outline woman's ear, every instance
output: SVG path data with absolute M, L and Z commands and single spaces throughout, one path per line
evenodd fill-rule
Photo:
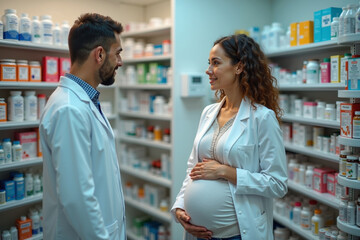
M 240 74 L 243 70 L 243 64 L 242 64 L 239 62 L 236 67 L 236 74 Z

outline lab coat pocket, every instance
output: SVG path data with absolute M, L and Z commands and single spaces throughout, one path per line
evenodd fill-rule
M 242 168 L 248 170 L 252 170 L 251 167 L 254 164 L 251 164 L 253 159 L 255 144 L 252 144 L 248 145 L 240 145 L 237 147 L 238 153 L 238 158 L 240 159 L 239 163 L 240 162 Z
M 262 239 L 266 239 L 266 235 L 268 232 L 267 213 L 265 212 L 264 211 L 261 215 L 256 218 L 255 219 L 256 226 L 257 228 L 257 232 L 259 236 L 258 240 Z
M 115 222 L 107 226 L 106 227 L 107 230 L 109 235 L 110 239 L 119 239 L 118 226 L 118 221 L 116 220 Z

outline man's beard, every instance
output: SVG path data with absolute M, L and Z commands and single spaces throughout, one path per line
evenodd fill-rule
M 101 84 L 104 85 L 108 86 L 113 84 L 115 81 L 115 70 L 117 70 L 117 67 L 114 69 L 111 68 L 111 66 L 109 66 L 108 60 L 106 57 L 105 62 L 101 68 L 100 67 L 99 73 L 101 81 Z

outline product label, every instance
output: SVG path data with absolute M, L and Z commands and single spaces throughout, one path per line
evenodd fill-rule
M 321 185 L 321 181 L 320 177 L 316 176 L 315 175 L 313 179 L 314 187 L 313 185 L 314 190 L 318 190 L 319 191 L 321 190 L 321 186 L 319 185 Z
M 2 104 L 0 104 L 0 121 L 5 122 L 3 121 L 7 121 L 6 110 L 6 104 L 4 103 Z
M 322 27 L 327 27 L 331 26 L 331 15 L 329 14 L 327 15 L 323 15 L 322 18 L 322 26 L 320 27 L 324 28 Z
M 346 167 L 346 177 L 352 179 L 356 179 L 357 177 L 358 166 L 357 166 L 358 164 L 357 163 L 353 163 L 347 162 Z
M 319 233 L 319 222 L 316 222 L 312 221 L 312 232 L 314 235 L 318 235 Z
M 41 71 L 40 67 L 32 67 L 30 68 L 31 70 L 31 80 L 34 81 L 41 81 Z
M 29 68 L 26 66 L 27 67 L 23 67 L 19 66 L 18 69 L 19 73 L 18 71 L 18 81 L 28 81 Z
M 3 65 L 5 66 L 2 66 L 1 70 L 2 76 L 2 80 L 7 81 L 16 81 L 16 67 L 14 66 L 9 66 Z
M 355 18 L 344 18 L 344 34 L 350 34 L 355 33 Z
M 53 75 L 57 74 L 58 70 L 57 72 L 58 68 L 58 61 L 56 60 L 49 59 L 51 60 L 47 60 L 46 64 L 47 70 L 47 74 Z

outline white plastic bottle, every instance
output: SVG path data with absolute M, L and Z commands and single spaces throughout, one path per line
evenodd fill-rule
M 302 229 L 309 230 L 311 229 L 311 220 L 312 214 L 311 214 L 309 206 L 304 206 L 301 212 L 301 224 L 300 224 Z
M 341 197 L 341 201 L 339 207 L 339 220 L 345 223 L 347 222 L 347 212 L 348 198 L 346 197 Z
M 164 110 L 165 100 L 163 96 L 159 95 L 157 97 L 156 95 L 154 102 L 153 101 L 154 107 L 154 114 L 160 114 L 158 115 L 164 114 Z
M 35 210 L 31 211 L 30 212 L 30 218 L 32 221 L 32 235 L 35 235 L 40 233 L 40 218 L 37 211 Z
M 34 194 L 37 194 L 41 192 L 41 182 L 38 174 L 35 174 L 34 177 Z
M 50 15 L 45 15 L 41 16 L 41 35 L 42 43 L 45 44 L 53 44 L 53 32 L 52 34 L 53 23 Z
M 12 240 L 11 237 L 11 235 L 9 231 L 8 230 L 4 230 L 2 233 L 2 240 Z
M 355 225 L 356 221 L 356 209 L 354 201 L 350 201 L 348 202 L 347 211 L 347 220 L 346 222 L 350 225 Z
M 313 189 L 313 177 L 314 171 L 313 173 L 314 166 L 310 165 L 309 166 L 308 164 L 307 169 L 305 173 L 305 186 L 309 188 L 309 189 Z
M 11 96 L 8 99 L 8 106 L 9 112 L 8 117 L 10 121 L 17 121 L 17 122 L 25 120 L 24 119 L 24 100 L 22 96 L 21 95 L 21 91 L 10 91 Z
M 349 4 L 348 6 L 347 4 L 348 10 L 345 15 L 344 18 L 344 35 L 352 34 L 355 33 L 355 18 L 356 14 L 357 6 L 353 4 Z
M 32 17 L 31 30 L 31 39 L 33 43 L 41 43 L 41 24 L 38 16 L 34 16 Z
M 339 34 L 339 19 L 338 17 L 334 17 L 332 22 L 331 23 L 331 40 L 337 39 L 337 38 Z
M 64 46 L 68 46 L 68 37 L 70 29 L 70 27 L 68 23 L 69 22 L 65 20 L 62 22 L 61 29 L 61 45 Z
M 310 59 L 306 67 L 306 83 L 315 84 L 319 83 L 319 77 L 320 69 L 319 60 L 317 59 Z
M 13 225 L 10 229 L 11 239 L 14 240 L 18 240 L 18 231 L 16 227 L 14 226 Z
M 295 206 L 293 210 L 293 220 L 294 224 L 298 225 L 299 226 L 300 226 L 301 220 L 301 202 L 295 202 Z
M 26 173 L 25 176 L 25 195 L 26 197 L 31 196 L 33 195 L 34 191 L 34 181 L 32 175 L 32 173 Z
M 300 164 L 299 171 L 299 182 L 301 185 L 305 185 L 305 176 L 306 178 L 305 174 L 306 170 L 306 165 L 304 164 Z
M 280 39 L 283 34 L 283 29 L 281 28 L 281 24 L 277 22 L 273 22 L 272 25 L 269 35 L 269 39 L 268 41 L 270 50 L 277 50 L 280 46 Z
M 261 33 L 261 44 L 263 51 L 267 52 L 269 51 L 268 42 L 270 27 L 269 25 L 265 25 Z
M 38 107 L 37 98 L 35 95 L 35 91 L 25 91 L 25 99 L 24 97 L 25 103 L 25 109 L 24 107 L 25 113 L 25 120 L 30 121 L 36 121 L 38 116 Z
M 38 118 L 39 120 L 44 110 L 46 103 L 46 95 L 44 94 L 38 94 L 37 98 L 38 98 L 37 102 L 38 102 Z
M 324 219 L 322 215 L 321 216 L 321 211 L 320 209 L 316 209 L 314 212 L 314 216 L 311 219 L 311 226 L 312 234 L 316 236 L 320 235 L 319 234 L 319 230 L 323 227 L 324 227 Z
M 14 9 L 5 9 L 5 14 L 3 17 L 3 21 L 4 27 L 3 31 L 4 31 L 3 35 L 4 39 L 11 40 L 18 40 L 19 29 L 19 25 L 18 18 L 16 14 L 16 10 Z
M 343 36 L 344 34 L 344 23 L 345 25 L 344 20 L 345 16 L 348 10 L 348 8 L 346 7 L 342 7 L 342 11 L 339 17 L 339 36 Z
M 2 20 L 0 18 L 0 40 L 3 39 L 3 34 L 4 28 Z
M 12 161 L 12 144 L 10 138 L 5 138 L 4 140 L 3 138 L 3 142 L 2 144 L 4 151 L 5 159 L 5 163 L 11 163 Z
M 19 27 L 19 40 L 22 41 L 31 41 L 31 23 L 30 18 L 29 18 L 27 13 L 22 13 L 21 15 Z
M 53 45 L 60 46 L 62 42 L 61 41 L 61 29 L 59 24 L 57 23 L 55 23 L 55 26 L 54 26 L 52 31 L 53 35 Z
M 360 3 L 359 6 L 356 12 L 355 21 L 355 33 L 360 33 Z
M 5 163 L 5 153 L 3 149 L 3 147 L 0 143 L 0 165 Z
M 158 229 L 158 238 L 156 239 L 161 240 L 166 240 L 167 238 L 166 228 L 162 225 L 160 225 Z
M 22 157 L 22 147 L 20 143 L 20 141 L 13 141 L 12 151 L 13 161 L 13 162 L 17 162 L 21 161 Z

